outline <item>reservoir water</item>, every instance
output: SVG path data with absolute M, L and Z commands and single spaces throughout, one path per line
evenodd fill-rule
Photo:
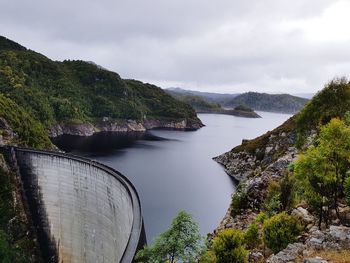
M 64 151 L 94 159 L 116 169 L 128 177 L 135 186 L 140 196 L 148 241 L 150 244 L 155 236 L 168 228 L 173 217 L 182 209 L 192 214 L 194 218 L 199 224 L 202 234 L 205 235 L 213 230 L 218 224 L 225 214 L 230 202 L 231 195 L 235 188 L 235 183 L 225 172 L 221 166 L 212 160 L 213 157 L 225 152 L 241 143 L 242 139 L 252 139 L 278 126 L 288 119 L 291 115 L 259 112 L 262 118 L 258 119 L 241 118 L 227 115 L 207 114 L 199 114 L 198 116 L 206 126 L 197 131 L 187 131 L 152 130 L 145 133 L 132 133 L 126 134 L 104 133 L 96 134 L 90 137 L 64 136 L 55 139 L 54 143 Z

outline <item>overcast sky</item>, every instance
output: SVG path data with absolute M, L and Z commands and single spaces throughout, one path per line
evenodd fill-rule
M 233 93 L 246 91 L 300 93 L 316 92 L 328 81 L 337 76 L 350 76 L 350 0 L 344 0 L 167 0 L 0 0 L 0 34 L 16 41 L 55 60 L 80 59 L 94 62 L 120 74 L 124 78 L 132 78 L 156 84 L 162 87 L 181 87 L 196 90 Z

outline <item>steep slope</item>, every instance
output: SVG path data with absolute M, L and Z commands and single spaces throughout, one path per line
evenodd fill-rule
M 307 99 L 294 96 L 287 94 L 271 94 L 252 92 L 247 92 L 249 93 L 244 93 L 224 103 L 224 106 L 229 107 L 234 107 L 240 105 L 244 105 L 249 107 L 255 110 L 262 111 L 266 111 L 288 113 L 294 113 L 298 111 L 305 105 L 308 100 Z
M 268 188 L 271 182 L 281 181 L 289 172 L 289 167 L 297 158 L 300 152 L 308 148 L 312 145 L 314 139 L 317 135 L 321 125 L 328 123 L 333 117 L 342 118 L 348 116 L 350 109 L 350 82 L 344 79 L 338 79 L 331 82 L 310 101 L 306 105 L 300 112 L 275 129 L 263 135 L 252 140 L 243 140 L 241 145 L 236 146 L 230 151 L 213 159 L 224 166 L 227 173 L 239 182 L 239 188 L 244 197 L 244 208 L 241 214 L 233 213 L 233 205 L 230 206 L 227 213 L 214 232 L 215 235 L 227 228 L 236 228 L 246 230 L 248 226 L 256 220 L 258 214 L 264 207 L 266 199 L 268 195 Z M 292 211 L 297 215 L 303 217 L 302 220 L 311 220 L 307 224 L 304 237 L 304 245 L 300 239 L 298 246 L 287 247 L 286 251 L 282 251 L 280 255 L 272 256 L 273 260 L 267 262 L 285 262 L 286 255 L 291 254 L 296 257 L 303 257 L 302 252 L 307 249 L 311 250 L 315 248 L 315 243 L 311 243 L 315 238 L 319 239 L 320 232 L 318 232 L 312 227 L 315 222 L 310 214 L 302 207 L 298 207 Z M 343 228 L 335 226 L 338 236 L 350 232 L 350 228 Z M 331 237 L 329 243 L 324 243 L 322 249 L 327 249 L 339 241 L 332 240 L 336 237 Z M 335 231 L 329 229 L 320 234 L 326 236 Z M 339 249 L 350 245 L 350 239 L 340 246 Z M 260 262 L 266 262 L 263 256 Z
M 159 125 L 171 122 L 183 122 L 182 129 L 196 129 L 202 126 L 193 109 L 185 103 L 176 100 L 156 86 L 139 82 L 123 80 L 118 74 L 104 69 L 94 64 L 82 61 L 67 61 L 61 62 L 53 61 L 42 55 L 26 49 L 18 44 L 0 36 L 0 92 L 18 104 L 39 121 L 48 129 L 58 124 L 83 124 L 90 123 L 95 124 L 107 119 L 111 122 L 119 123 L 123 120 L 132 120 L 140 124 L 146 121 L 154 120 L 161 121 Z

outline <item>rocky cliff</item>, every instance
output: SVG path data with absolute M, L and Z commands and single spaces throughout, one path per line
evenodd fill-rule
M 230 228 L 246 230 L 249 225 L 256 221 L 257 216 L 261 210 L 268 191 L 267 192 L 270 181 L 277 181 L 284 177 L 289 167 L 298 156 L 299 151 L 295 146 L 297 140 L 296 123 L 295 121 L 296 117 L 292 117 L 283 124 L 275 129 L 253 140 L 243 140 L 241 145 L 237 146 L 230 151 L 214 158 L 213 159 L 224 166 L 226 172 L 235 179 L 246 194 L 247 209 L 238 215 L 233 215 L 231 205 L 217 228 L 213 232 L 214 237 L 219 233 L 225 229 Z M 305 227 L 304 233 L 299 237 L 297 242 L 289 245 L 287 248 L 274 255 L 266 254 L 265 251 L 250 251 L 249 258 L 249 262 L 265 262 L 276 263 L 299 262 L 312 262 L 325 263 L 332 258 L 333 253 L 340 253 L 341 257 L 346 257 L 350 256 L 347 251 L 350 246 L 350 228 L 345 226 L 333 225 L 328 228 L 320 230 L 315 226 L 316 220 L 308 211 L 305 207 L 299 205 L 290 213 L 298 217 Z M 311 130 L 307 133 L 304 148 L 309 147 L 316 135 L 316 130 Z M 343 214 L 343 218 L 350 217 L 349 207 L 342 206 L 339 212 Z M 323 255 L 323 258 L 317 258 L 316 255 Z M 335 219 L 334 224 L 340 224 Z
M 146 120 L 142 122 L 133 120 L 123 120 L 113 121 L 108 119 L 94 124 L 90 123 L 81 123 L 77 124 L 71 123 L 72 124 L 66 123 L 56 124 L 49 129 L 49 136 L 52 138 L 62 135 L 92 136 L 94 133 L 103 132 L 143 132 L 150 129 L 161 128 L 167 129 L 186 130 L 195 130 L 200 128 L 204 125 L 198 122 L 192 123 L 187 120 Z

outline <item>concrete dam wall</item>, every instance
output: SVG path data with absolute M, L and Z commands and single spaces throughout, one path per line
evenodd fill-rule
M 140 204 L 136 190 L 128 180 L 118 172 L 99 163 L 87 159 L 60 153 L 31 150 L 22 148 L 9 148 L 8 153 L 13 165 L 17 167 L 22 183 L 23 194 L 34 226 L 36 230 L 38 239 L 44 262 L 74 263 L 121 262 L 132 262 L 138 247 L 144 244 L 145 240 Z

